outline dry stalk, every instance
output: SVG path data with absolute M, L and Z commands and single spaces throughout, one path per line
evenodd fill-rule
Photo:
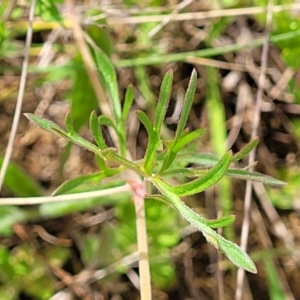
M 34 13 L 36 4 L 36 0 L 32 0 L 31 2 L 29 14 L 29 21 L 26 38 L 24 56 L 24 60 L 23 62 L 19 88 L 18 93 L 17 101 L 11 130 L 2 165 L 0 173 L 0 191 L 1 191 L 4 181 L 6 173 L 13 150 L 13 146 L 16 135 L 20 117 L 24 97 L 28 68 L 31 44 L 33 31 L 33 27 Z
M 259 79 L 258 86 L 257 97 L 255 105 L 255 109 L 253 119 L 253 125 L 251 135 L 251 139 L 254 139 L 258 134 L 258 130 L 260 122 L 260 112 L 264 89 L 264 85 L 266 78 L 267 61 L 269 48 L 269 43 L 270 31 L 272 23 L 273 11 L 273 0 L 269 0 L 267 9 L 267 13 L 264 42 L 261 59 L 261 66 Z M 252 182 L 247 180 L 244 202 L 244 216 L 241 234 L 241 248 L 246 251 L 249 233 L 250 221 L 251 200 L 252 196 Z M 235 300 L 242 300 L 243 285 L 245 274 L 245 270 L 240 268 L 239 269 L 237 275 L 237 286 L 235 296 Z M 254 164 L 255 160 L 255 151 L 251 151 L 249 155 L 248 163 L 250 166 Z M 253 169 L 251 166 L 251 170 Z

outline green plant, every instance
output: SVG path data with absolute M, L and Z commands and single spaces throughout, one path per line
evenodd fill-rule
M 117 187 L 124 186 L 133 194 L 133 200 L 139 199 L 143 201 L 156 200 L 171 206 L 180 213 L 182 217 L 201 231 L 209 243 L 222 252 L 236 265 L 250 272 L 256 273 L 256 268 L 250 257 L 235 244 L 219 235 L 214 229 L 231 224 L 236 219 L 232 214 L 218 219 L 210 220 L 196 213 L 183 202 L 181 198 L 199 193 L 213 185 L 226 175 L 244 179 L 255 180 L 274 185 L 283 185 L 281 181 L 256 173 L 252 173 L 242 169 L 234 169 L 230 168 L 231 163 L 238 161 L 254 149 L 258 142 L 256 138 L 235 155 L 228 151 L 220 160 L 213 157 L 208 158 L 203 155 L 191 154 L 188 145 L 193 143 L 205 132 L 202 128 L 188 133 L 185 129 L 196 88 L 197 76 L 195 71 L 192 72 L 174 139 L 165 141 L 161 135 L 161 131 L 171 93 L 173 75 L 171 70 L 166 74 L 163 80 L 153 123 L 143 111 L 136 111 L 137 117 L 144 126 L 148 135 L 148 145 L 143 159 L 138 161 L 132 161 L 128 156 L 126 144 L 126 122 L 133 100 L 132 87 L 128 88 L 122 109 L 119 101 L 116 77 L 114 69 L 106 55 L 98 49 L 96 55 L 99 71 L 104 85 L 110 96 L 113 114 L 113 119 L 103 115 L 98 116 L 93 111 L 90 117 L 90 126 L 96 145 L 84 139 L 75 132 L 70 115 L 66 116 L 66 131 L 51 121 L 40 118 L 32 114 L 25 114 L 27 118 L 45 130 L 52 132 L 94 153 L 97 157 L 101 171 L 94 175 L 89 175 L 69 181 L 55 192 L 53 196 L 70 191 L 96 179 L 102 181 L 108 178 L 112 178 L 111 183 L 114 187 L 103 185 L 104 195 L 112 195 Z M 112 128 L 117 138 L 116 144 L 118 148 L 107 146 L 102 133 L 103 126 Z M 180 174 L 181 179 L 186 179 L 185 183 L 173 186 L 168 182 L 167 178 L 175 174 Z M 202 162 L 203 168 L 185 168 L 189 162 L 197 162 L 197 160 Z M 109 163 L 114 163 L 116 167 L 111 167 Z M 151 183 L 153 187 L 149 188 L 148 183 Z M 197 178 L 192 180 L 187 180 L 191 177 Z M 157 188 L 158 193 L 152 191 Z

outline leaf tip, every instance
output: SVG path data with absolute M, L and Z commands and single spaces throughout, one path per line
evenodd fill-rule
M 32 120 L 31 119 L 32 114 L 30 113 L 23 113 L 23 114 L 28 120 Z
M 242 268 L 251 273 L 256 274 L 258 273 L 257 269 L 254 263 L 252 261 L 252 264 L 246 267 L 244 265 Z
M 191 74 L 191 77 L 197 76 L 197 71 L 194 67 Z

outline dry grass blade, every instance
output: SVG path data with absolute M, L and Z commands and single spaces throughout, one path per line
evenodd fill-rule
M 258 89 L 252 126 L 251 139 L 254 139 L 258 134 L 258 130 L 260 122 L 260 114 L 262 99 L 263 98 L 264 84 L 266 77 L 267 60 L 268 56 L 269 46 L 269 39 L 272 22 L 273 12 L 273 0 L 269 0 L 268 4 L 268 8 L 266 22 L 264 42 L 261 59 L 261 68 L 260 72 Z M 241 233 L 241 248 L 246 251 L 249 232 L 250 222 L 251 199 L 252 197 L 252 182 L 247 180 L 244 202 L 244 216 L 242 228 Z M 236 300 L 241 300 L 242 296 L 243 284 L 245 273 L 243 269 L 239 268 L 237 276 L 237 287 L 235 297 Z M 251 151 L 249 155 L 248 165 L 252 165 L 255 161 L 255 151 Z
M 4 181 L 9 162 L 12 154 L 14 141 L 15 139 L 19 122 L 24 96 L 26 83 L 28 68 L 31 44 L 33 31 L 32 26 L 34 18 L 34 13 L 36 4 L 36 0 L 32 0 L 31 2 L 29 16 L 29 23 L 28 27 L 27 32 L 25 47 L 24 59 L 22 67 L 22 70 L 18 95 L 11 132 L 9 138 L 8 145 L 7 145 L 3 162 L 0 173 L 0 191 L 1 191 Z
M 197 12 L 183 13 L 175 15 L 167 21 L 179 21 L 196 20 L 216 18 L 223 17 L 250 15 L 260 14 L 266 12 L 266 7 L 246 7 L 248 8 L 226 9 L 216 10 L 201 12 Z M 152 15 L 150 16 L 141 16 L 119 17 L 117 18 L 112 16 L 108 16 L 108 24 L 135 24 L 153 22 L 163 22 L 167 15 Z M 270 12 L 274 13 L 284 11 L 300 10 L 300 3 L 293 3 L 295 4 L 278 5 L 272 7 Z

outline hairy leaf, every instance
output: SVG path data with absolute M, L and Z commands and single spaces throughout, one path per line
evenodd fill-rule
M 147 173 L 150 174 L 152 173 L 152 169 L 159 145 L 159 138 L 157 133 L 148 117 L 145 113 L 141 111 L 137 111 L 137 116 L 146 129 L 148 134 L 148 142 L 146 151 L 144 159 L 144 168 Z
M 259 142 L 259 139 L 257 138 L 255 138 L 246 145 L 237 153 L 233 156 L 232 161 L 234 162 L 238 161 L 247 155 L 256 147 Z
M 96 63 L 102 80 L 110 96 L 112 107 L 113 113 L 116 123 L 119 123 L 121 119 L 121 107 L 119 98 L 118 91 L 117 79 L 114 67 L 111 62 L 107 55 L 100 49 L 96 49 L 95 51 Z
M 180 186 L 174 187 L 173 190 L 178 196 L 186 196 L 191 195 L 202 192 L 203 191 L 217 182 L 224 176 L 230 164 L 231 160 L 231 154 L 232 153 L 228 152 L 223 157 L 217 164 L 206 173 L 202 176 L 190 182 L 184 184 Z
M 90 128 L 92 132 L 94 139 L 100 149 L 104 149 L 108 147 L 107 146 L 103 137 L 102 133 L 98 120 L 98 118 L 95 111 L 93 111 L 90 116 Z
M 160 133 L 163 122 L 169 102 L 171 94 L 172 89 L 173 73 L 174 72 L 170 71 L 165 74 L 165 75 L 163 79 L 162 85 L 161 85 L 159 97 L 157 105 L 155 118 L 154 125 L 157 135 L 157 140 L 161 139 L 160 138 Z
M 190 82 L 185 95 L 185 98 L 183 106 L 177 128 L 175 138 L 176 142 L 182 135 L 185 127 L 190 113 L 191 107 L 193 103 L 195 91 L 196 91 L 197 77 L 197 73 L 195 69 L 193 69 L 191 76 Z
M 211 243 L 214 247 L 222 252 L 237 266 L 243 268 L 248 271 L 253 273 L 257 273 L 256 267 L 250 257 L 237 245 L 227 240 L 221 236 L 209 226 L 205 223 L 206 219 L 196 213 L 190 208 L 183 203 L 177 195 L 173 192 L 173 188 L 160 179 L 156 178 L 152 178 L 153 182 L 160 191 L 164 197 L 164 202 L 169 202 L 173 207 L 179 211 L 182 216 L 189 222 L 201 231 L 209 243 Z
M 134 98 L 134 90 L 132 85 L 130 85 L 127 89 L 126 91 L 124 103 L 122 113 L 122 118 L 124 125 L 126 121 L 130 110 L 131 109 Z
M 199 129 L 185 135 L 181 138 L 177 140 L 177 143 L 175 140 L 167 142 L 166 143 L 167 149 L 167 153 L 165 156 L 162 167 L 161 168 L 160 173 L 168 169 L 176 157 L 179 151 L 187 145 L 200 137 L 206 131 L 203 129 Z

